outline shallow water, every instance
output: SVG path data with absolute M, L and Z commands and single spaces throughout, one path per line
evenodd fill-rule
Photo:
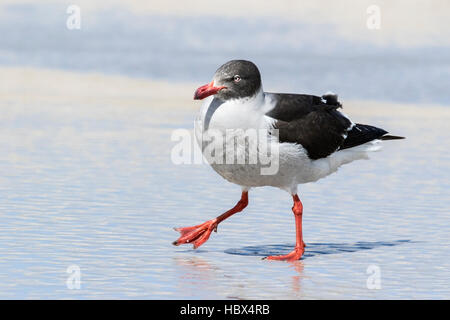
M 274 188 L 251 189 L 249 207 L 221 224 L 205 245 L 195 251 L 189 246 L 174 247 L 170 243 L 178 237 L 171 227 L 197 224 L 228 210 L 240 197 L 240 188 L 226 182 L 205 165 L 174 165 L 170 158 L 172 129 L 177 128 L 192 128 L 195 110 L 117 106 L 63 103 L 43 104 L 9 102 L 2 104 L 0 119 L 0 249 L 0 298 L 77 298 L 228 299 L 397 298 L 450 298 L 449 208 L 450 170 L 448 112 L 432 114 L 421 122 L 413 114 L 391 115 L 388 109 L 380 116 L 357 116 L 355 120 L 384 127 L 393 133 L 407 136 L 406 140 L 386 143 L 383 151 L 373 154 L 370 161 L 359 161 L 342 167 L 339 172 L 316 183 L 300 186 L 299 193 L 304 205 L 304 236 L 307 246 L 304 258 L 296 263 L 262 261 L 261 256 L 286 252 L 293 248 L 295 235 L 290 195 Z M 73 265 L 80 267 L 81 289 L 69 289 L 67 268 Z M 368 270 L 374 266 L 380 271 L 381 289 L 368 289 Z
M 346 37 L 328 20 L 312 21 L 275 19 L 269 23 L 263 15 L 245 17 L 200 15 L 145 15 L 107 5 L 93 13 L 82 5 L 82 30 L 70 31 L 66 28 L 66 4 L 11 1 L 0 5 L 0 66 L 27 66 L 103 73 L 99 80 L 107 89 L 100 92 L 86 78 L 32 73 L 14 74 L 1 72 L 0 121 L 0 298 L 86 298 L 220 299 L 409 298 L 450 298 L 449 208 L 450 202 L 449 103 L 450 59 L 448 41 L 443 30 L 410 46 L 394 41 L 377 45 L 376 33 L 366 30 L 364 21 Z M 171 227 L 193 225 L 212 218 L 233 206 L 239 198 L 241 189 L 226 182 L 205 165 L 174 165 L 171 161 L 171 133 L 178 128 L 192 129 L 195 111 L 187 105 L 169 108 L 164 103 L 152 105 L 136 83 L 109 82 L 106 75 L 116 74 L 181 83 L 185 81 L 207 83 L 218 66 L 233 57 L 254 60 L 262 71 L 266 90 L 321 94 L 329 90 L 339 93 L 342 100 L 355 99 L 420 103 L 424 111 L 396 109 L 396 105 L 358 104 L 359 116 L 346 111 L 356 121 L 379 126 L 408 139 L 386 143 L 383 151 L 373 154 L 370 161 L 358 161 L 340 168 L 339 172 L 316 183 L 300 186 L 299 193 L 304 205 L 304 236 L 307 247 L 303 259 L 295 263 L 261 261 L 262 256 L 290 251 L 294 244 L 295 234 L 290 195 L 280 190 L 269 188 L 251 190 L 249 207 L 220 225 L 208 242 L 195 252 L 190 246 L 175 247 L 170 244 L 179 236 Z M 81 289 L 71 289 L 68 270 L 80 270 Z M 369 289 L 373 276 L 366 271 L 379 270 L 380 289 Z M 408 33 L 417 40 L 422 23 Z M 395 34 L 400 30 L 383 25 L 384 32 Z M 410 21 L 412 16 L 405 9 L 403 18 Z M 46 86 L 29 85 L 33 79 Z M 219 36 L 211 37 L 211 25 Z M 364 17 L 365 9 L 354 13 Z M 443 105 L 431 109 L 429 103 Z M 148 92 L 159 90 L 149 86 Z

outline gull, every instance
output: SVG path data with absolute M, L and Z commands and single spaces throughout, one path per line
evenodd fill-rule
M 238 212 L 242 211 L 248 204 L 248 193 L 251 188 L 269 186 L 279 188 L 290 193 L 293 200 L 292 210 L 295 218 L 296 242 L 295 248 L 289 254 L 269 256 L 265 259 L 274 260 L 295 261 L 302 257 L 306 246 L 303 240 L 302 227 L 303 206 L 298 194 L 298 185 L 316 181 L 337 171 L 340 166 L 359 159 L 367 159 L 369 152 L 379 150 L 383 140 L 403 139 L 403 137 L 388 135 L 388 131 L 369 125 L 355 123 L 339 110 L 343 108 L 336 95 L 330 92 L 320 96 L 301 94 L 271 93 L 263 91 L 260 72 L 254 63 L 244 60 L 232 60 L 219 67 L 215 73 L 211 82 L 198 88 L 193 99 L 204 101 L 195 123 L 195 133 L 196 139 L 209 163 L 217 173 L 230 182 L 239 185 L 242 190 L 241 198 L 234 207 L 215 218 L 195 226 L 175 228 L 181 235 L 173 244 L 193 244 L 194 249 L 205 243 L 221 222 Z M 267 150 L 271 150 L 269 159 L 273 160 L 275 170 L 270 171 L 261 159 Z M 240 157 L 246 161 L 235 161 Z M 252 162 L 248 159 L 258 159 Z

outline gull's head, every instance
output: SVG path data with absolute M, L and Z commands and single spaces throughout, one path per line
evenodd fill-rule
M 199 100 L 203 99 L 211 95 L 214 95 L 222 100 L 246 98 L 254 96 L 261 89 L 261 77 L 258 69 L 254 63 L 244 60 L 231 60 L 218 68 L 214 75 L 212 83 L 199 87 L 195 92 L 194 99 Z

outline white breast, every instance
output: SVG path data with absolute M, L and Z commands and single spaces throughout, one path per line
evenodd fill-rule
M 271 168 L 273 164 L 267 164 L 267 149 L 277 153 L 280 145 L 277 139 L 269 136 L 267 130 L 271 129 L 273 119 L 268 117 L 264 114 L 273 108 L 274 101 L 271 96 L 266 94 L 261 90 L 258 94 L 249 99 L 233 100 L 219 104 L 210 97 L 204 102 L 196 121 L 195 128 L 197 142 L 201 147 L 206 158 L 214 170 L 227 180 L 245 187 L 251 187 L 269 185 L 280 187 L 293 184 L 293 177 L 286 171 L 281 172 L 277 169 L 275 173 L 270 175 L 260 174 L 266 169 Z M 239 143 L 239 132 L 252 130 L 258 135 L 256 139 L 248 135 L 245 143 Z M 284 153 L 287 146 L 283 146 L 283 154 L 280 158 L 285 162 L 287 156 L 295 156 L 301 146 L 288 146 L 297 152 Z M 210 160 L 211 148 L 216 148 L 214 160 L 223 159 L 223 163 L 218 163 Z M 246 163 L 229 162 L 225 160 L 233 158 L 238 159 L 246 159 Z M 218 131 L 224 137 L 218 141 L 211 139 L 212 135 L 216 138 Z M 248 163 L 251 156 L 257 163 Z M 284 170 L 289 168 L 284 165 Z
M 204 102 L 195 122 L 195 131 L 196 139 L 211 167 L 224 178 L 229 181 L 247 188 L 261 186 L 273 186 L 295 193 L 298 184 L 315 181 L 335 171 L 343 164 L 365 157 L 365 152 L 356 152 L 352 149 L 336 152 L 326 158 L 311 160 L 307 155 L 306 151 L 301 145 L 292 143 L 279 143 L 278 139 L 270 137 L 269 149 L 278 151 L 278 167 L 276 172 L 269 175 L 261 174 L 264 164 L 258 162 L 254 164 L 242 163 L 230 163 L 225 160 L 232 150 L 238 156 L 248 157 L 262 151 L 260 140 L 249 140 L 250 145 L 236 143 L 234 138 L 227 137 L 227 132 L 234 129 L 249 130 L 247 129 L 263 130 L 271 129 L 274 119 L 264 115 L 273 108 L 276 101 L 271 94 L 266 94 L 261 90 L 258 94 L 249 99 L 233 100 L 221 103 L 213 102 L 214 97 L 208 97 Z M 208 157 L 211 149 L 216 149 L 219 154 L 215 159 L 222 158 L 224 162 L 220 163 L 212 161 Z M 210 140 L 211 136 L 219 132 L 225 138 L 221 140 Z

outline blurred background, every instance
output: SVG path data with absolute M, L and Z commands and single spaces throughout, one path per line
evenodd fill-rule
M 281 1 L 262 5 L 259 1 L 160 1 L 116 0 L 44 1 L 2 0 L 0 8 L 0 30 L 2 37 L 0 48 L 0 64 L 5 65 L 16 65 L 89 72 L 97 72 L 180 82 L 207 82 L 218 66 L 232 58 L 244 58 L 254 61 L 265 75 L 264 84 L 267 89 L 320 94 L 330 89 L 348 99 L 352 98 L 442 104 L 449 104 L 450 33 L 449 18 L 450 4 L 446 1 L 339 1 Z M 66 29 L 67 8 L 73 4 L 80 8 L 81 29 Z M 376 12 L 369 9 L 372 4 L 380 9 L 379 29 L 370 29 L 366 24 Z
M 364 1 L 238 1 L 38 0 L 0 0 L 0 298 L 48 298 L 247 299 L 448 299 L 450 274 L 449 227 L 450 187 L 450 3 L 446 1 Z M 290 196 L 283 191 L 266 188 L 251 190 L 249 207 L 225 222 L 198 251 L 186 246 L 174 247 L 170 244 L 179 236 L 171 227 L 195 225 L 218 215 L 237 203 L 241 190 L 222 179 L 205 164 L 174 165 L 171 160 L 174 129 L 191 129 L 201 103 L 191 100 L 196 88 L 210 81 L 216 69 L 230 59 L 248 59 L 258 64 L 266 91 L 322 94 L 330 90 L 338 94 L 346 112 L 355 122 L 373 124 L 408 139 L 386 143 L 383 151 L 373 154 L 370 161 L 360 161 L 342 167 L 339 172 L 313 184 L 301 185 L 299 190 L 305 210 L 304 221 L 305 256 L 295 264 L 261 261 L 263 255 L 287 253 L 294 245 L 295 234 Z M 371 276 L 378 276 L 380 287 L 370 286 Z

